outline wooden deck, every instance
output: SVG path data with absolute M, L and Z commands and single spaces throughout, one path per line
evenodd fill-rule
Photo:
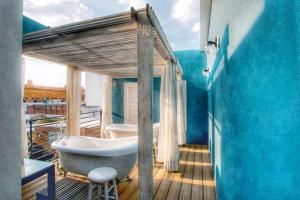
M 153 190 L 154 198 L 160 200 L 168 199 L 173 200 L 179 199 L 215 200 L 215 185 L 213 179 L 211 166 L 207 146 L 195 145 L 186 145 L 180 147 L 180 168 L 178 172 L 174 173 L 169 173 L 164 170 L 162 166 L 156 164 L 153 170 L 154 180 Z M 131 181 L 123 181 L 118 184 L 119 199 L 123 200 L 131 200 L 138 199 L 138 171 L 136 166 L 132 171 L 130 175 L 132 179 Z M 43 177 L 23 187 L 23 199 L 35 199 L 35 193 L 45 187 L 46 183 L 46 177 Z M 72 177 L 82 181 L 87 181 L 83 177 L 72 175 Z M 57 174 L 57 181 L 63 177 Z

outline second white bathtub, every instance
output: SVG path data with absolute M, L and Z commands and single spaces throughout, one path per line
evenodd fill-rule
M 105 128 L 109 131 L 111 139 L 112 138 L 123 138 L 137 136 L 138 130 L 138 129 L 137 125 L 123 124 L 113 124 Z M 153 123 L 153 134 L 154 142 L 156 143 L 158 138 L 159 130 L 159 123 L 155 123 L 154 125 Z

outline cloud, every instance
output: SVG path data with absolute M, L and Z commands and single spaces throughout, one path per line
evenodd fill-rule
M 200 33 L 200 22 L 196 22 L 196 24 L 195 22 L 192 28 L 192 31 L 195 33 Z
M 180 22 L 184 23 L 186 22 L 190 22 L 199 21 L 200 17 L 200 0 L 175 0 L 175 2 L 172 7 L 172 12 L 171 16 Z
M 122 4 L 126 4 L 130 7 L 128 8 L 132 7 L 137 8 L 142 8 L 146 6 L 146 2 L 143 0 L 119 0 L 119 3 Z
M 89 19 L 94 17 L 94 12 L 79 0 L 24 0 L 24 14 L 29 17 L 34 19 L 43 24 L 49 26 L 57 26 L 73 22 Z

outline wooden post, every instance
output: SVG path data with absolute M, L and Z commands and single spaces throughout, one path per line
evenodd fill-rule
M 137 17 L 138 22 L 137 37 L 137 44 L 138 66 L 138 141 L 139 145 L 138 150 L 138 160 L 139 194 L 139 199 L 144 200 L 148 200 L 152 199 L 153 191 L 153 151 L 152 153 L 153 145 L 153 138 L 152 115 L 152 86 L 153 64 L 153 40 L 152 27 L 146 15 L 142 14 L 138 14 Z
M 80 120 L 81 92 L 81 73 L 76 67 L 72 66 L 68 66 L 67 69 L 67 115 L 68 119 L 67 121 L 68 135 L 71 136 L 79 136 L 80 134 Z

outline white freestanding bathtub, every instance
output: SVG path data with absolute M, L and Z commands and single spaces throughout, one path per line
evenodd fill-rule
M 117 179 L 120 180 L 128 176 L 135 164 L 137 159 L 138 145 L 137 137 L 124 138 L 112 139 L 101 139 L 89 137 L 81 136 L 72 136 L 56 141 L 52 143 L 52 148 L 57 150 L 59 154 L 59 159 L 62 166 L 65 171 L 87 176 L 88 173 L 93 169 L 100 167 L 112 167 L 116 169 L 118 173 Z
M 113 124 L 106 127 L 110 134 L 110 138 L 125 138 L 130 137 L 137 136 L 138 131 L 138 127 L 137 125 L 123 124 Z M 159 123 L 155 123 L 154 125 L 153 123 L 153 134 L 154 142 L 156 143 L 157 139 L 158 141 L 159 127 Z

